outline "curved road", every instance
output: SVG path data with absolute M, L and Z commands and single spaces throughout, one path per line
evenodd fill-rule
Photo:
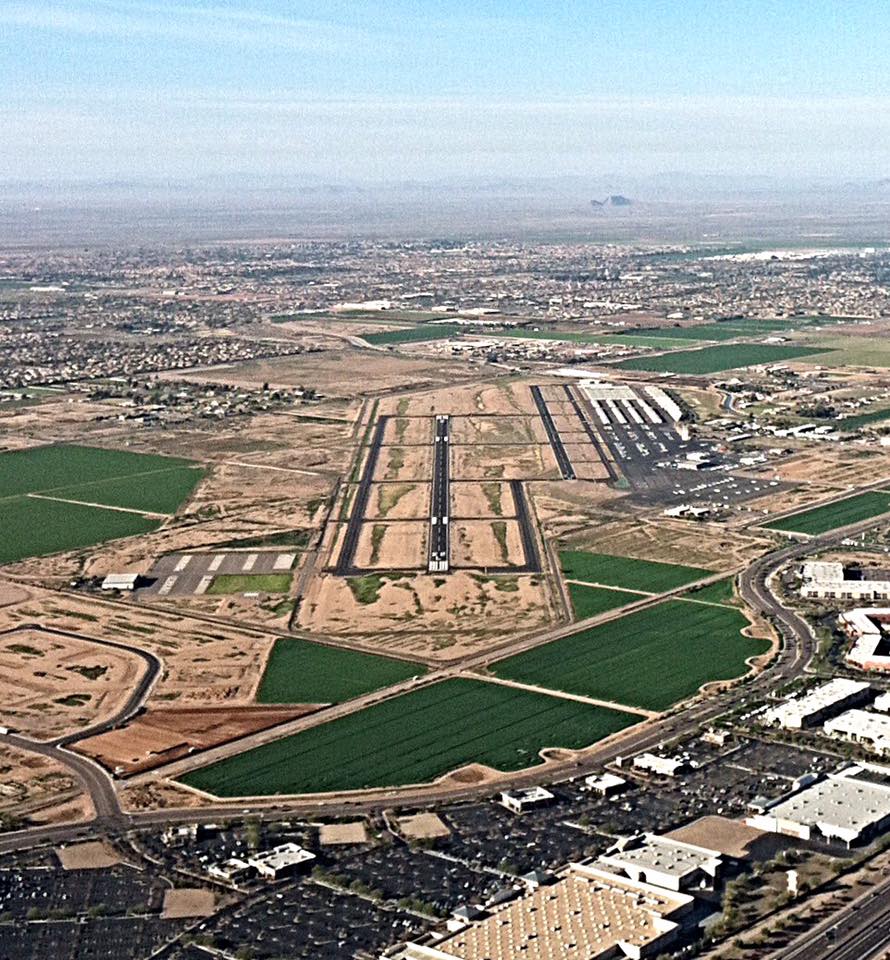
M 553 764 L 544 772 L 533 768 L 498 781 L 499 790 L 541 783 L 543 772 L 549 782 L 585 774 L 615 760 L 617 756 L 639 752 L 688 733 L 751 696 L 800 677 L 809 667 L 818 645 L 808 624 L 773 594 L 768 579 L 787 562 L 829 548 L 854 533 L 882 522 L 873 518 L 832 533 L 778 549 L 760 557 L 738 576 L 740 596 L 754 612 L 769 617 L 781 627 L 786 640 L 771 663 L 750 681 L 698 702 L 654 722 L 642 724 L 590 751 L 583 761 L 567 761 Z M 125 814 L 121 809 L 111 777 L 99 766 L 64 749 L 60 742 L 45 744 L 8 734 L 9 743 L 48 756 L 69 767 L 89 791 L 96 809 L 96 819 L 89 823 L 52 827 L 36 827 L 4 835 L 0 841 L 0 853 L 41 842 L 62 842 L 82 834 L 129 826 L 145 827 L 218 818 L 240 812 L 275 815 L 324 813 L 331 816 L 380 811 L 396 804 L 407 806 L 474 799 L 491 792 L 491 784 L 466 785 L 440 784 L 420 788 L 286 801 L 279 798 L 222 803 L 198 810 L 186 808 Z M 138 691 L 119 716 L 140 706 Z M 577 631 L 579 624 L 572 624 L 553 633 Z M 155 677 L 151 678 L 140 694 L 143 700 Z M 120 717 L 97 726 L 115 725 Z

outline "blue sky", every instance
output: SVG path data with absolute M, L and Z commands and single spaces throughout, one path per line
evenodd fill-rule
M 0 0 L 0 178 L 180 177 L 243 173 L 303 175 L 333 180 L 630 173 L 644 175 L 663 171 L 853 177 L 890 176 L 890 8 L 884 0 L 709 0 L 606 0 L 602 2 L 363 0 L 255 0 Z

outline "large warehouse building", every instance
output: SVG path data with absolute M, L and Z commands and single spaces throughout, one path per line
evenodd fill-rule
M 802 696 L 787 700 L 776 706 L 769 709 L 763 714 L 762 721 L 765 725 L 777 725 L 787 729 L 802 729 L 815 726 L 848 709 L 863 704 L 871 698 L 872 692 L 868 682 L 837 678 L 812 689 Z
M 442 936 L 430 935 L 421 941 L 400 948 L 394 955 L 395 960 L 533 960 L 611 960 L 621 957 L 636 959 L 659 956 L 674 944 L 692 913 L 694 897 L 616 876 L 587 864 L 571 864 L 558 874 L 556 880 L 520 898 L 490 909 L 482 917 Z
M 755 828 L 807 840 L 819 835 L 829 840 L 839 841 L 849 846 L 868 840 L 887 829 L 890 824 L 890 769 L 863 765 L 853 765 L 821 781 L 774 802 L 761 814 L 747 818 L 747 824 Z

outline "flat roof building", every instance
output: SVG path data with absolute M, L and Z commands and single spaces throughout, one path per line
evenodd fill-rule
M 620 956 L 636 960 L 661 954 L 676 942 L 694 905 L 693 897 L 622 878 L 589 864 L 571 864 L 559 873 L 553 884 L 541 886 L 523 897 L 486 912 L 485 917 L 442 937 L 433 936 L 406 946 L 394 955 L 401 960 L 538 960 L 611 960 Z
M 270 850 L 255 854 L 247 858 L 247 863 L 261 875 L 271 880 L 290 875 L 316 859 L 314 854 L 295 843 L 290 842 L 275 847 Z
M 786 797 L 769 804 L 765 811 L 746 820 L 747 824 L 758 829 L 808 840 L 815 834 L 820 834 L 827 839 L 840 841 L 849 846 L 882 833 L 890 823 L 890 769 L 868 765 L 852 765 L 845 769 Z
M 842 613 L 839 618 L 840 625 L 855 642 L 845 655 L 847 663 L 860 669 L 881 671 L 890 669 L 890 608 L 858 608 L 851 611 Z
M 601 775 L 591 775 L 585 778 L 585 786 L 593 792 L 600 796 L 607 797 L 612 796 L 623 791 L 627 783 L 625 779 L 614 774 L 607 772 Z
M 689 890 L 695 887 L 703 889 L 712 887 L 719 876 L 722 866 L 722 856 L 718 851 L 683 842 L 654 834 L 643 834 L 622 840 L 597 860 L 597 864 L 635 880 L 674 891 Z
M 890 716 L 880 713 L 871 712 L 859 709 L 854 709 L 843 713 L 825 723 L 823 730 L 829 735 L 842 737 L 854 742 L 868 745 L 878 753 L 890 753 Z
M 101 586 L 101 590 L 112 590 L 131 591 L 135 590 L 139 583 L 140 577 L 139 573 L 132 573 L 130 574 L 110 574 L 103 579 Z
M 803 597 L 814 599 L 864 600 L 890 600 L 890 580 L 880 573 L 876 576 L 850 576 L 842 563 L 813 561 L 803 564 L 801 570 L 803 581 L 800 592 Z
M 542 787 L 538 786 L 519 790 L 502 792 L 498 802 L 507 809 L 514 813 L 522 813 L 528 810 L 547 806 L 554 802 L 555 798 L 554 794 Z
M 767 710 L 762 717 L 762 722 L 767 725 L 777 725 L 787 729 L 800 729 L 815 726 L 851 707 L 867 702 L 871 695 L 871 690 L 867 682 L 840 678 L 836 678 L 810 690 L 803 695 L 789 699 L 774 707 Z
M 684 770 L 688 762 L 682 757 L 664 757 L 649 753 L 643 753 L 634 758 L 633 763 L 634 768 L 662 776 L 673 777 Z

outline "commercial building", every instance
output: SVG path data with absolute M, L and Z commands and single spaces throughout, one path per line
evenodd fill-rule
M 664 757 L 649 753 L 643 753 L 634 758 L 633 763 L 634 768 L 646 772 L 653 773 L 660 776 L 674 777 L 687 768 L 687 762 L 685 758 L 677 757 Z
M 840 615 L 839 624 L 854 641 L 845 658 L 849 664 L 860 669 L 881 671 L 890 670 L 890 608 L 858 608 Z
M 829 735 L 841 737 L 857 743 L 864 744 L 879 753 L 890 753 L 890 715 L 855 709 L 843 713 L 825 723 L 824 730 Z
M 875 579 L 858 571 L 856 576 L 852 576 L 841 562 L 823 562 L 815 561 L 803 564 L 801 571 L 803 581 L 800 592 L 803 597 L 813 599 L 864 600 L 890 600 L 890 580 L 881 572 Z
M 763 812 L 747 819 L 746 824 L 761 830 L 808 840 L 817 834 L 829 840 L 844 842 L 848 847 L 884 832 L 890 824 L 890 769 L 868 765 L 852 765 L 837 773 L 769 804 Z
M 261 876 L 275 880 L 291 875 L 304 868 L 308 864 L 315 860 L 314 854 L 295 843 L 289 842 L 278 846 L 270 850 L 247 857 L 247 863 L 257 871 Z
M 555 798 L 554 794 L 542 787 L 534 787 L 515 791 L 505 791 L 500 794 L 499 803 L 511 812 L 519 814 L 529 810 L 547 806 L 554 802 Z
M 763 713 L 762 722 L 767 725 L 777 725 L 787 729 L 801 729 L 815 726 L 851 707 L 858 706 L 868 701 L 872 695 L 868 682 L 837 678 L 812 689 L 803 695 L 787 700 Z
M 248 862 L 234 856 L 220 863 L 210 864 L 207 868 L 207 873 L 213 878 L 227 882 L 237 884 L 253 875 L 254 869 Z
M 585 778 L 585 786 L 594 793 L 603 797 L 607 797 L 615 795 L 623 791 L 626 786 L 626 780 L 616 775 L 607 772 L 601 775 L 591 775 Z
M 140 575 L 136 573 L 130 574 L 110 574 L 103 579 L 101 586 L 101 590 L 109 590 L 132 591 L 136 589 L 139 584 Z
M 676 943 L 692 913 L 695 900 L 690 896 L 616 876 L 589 864 L 571 864 L 558 874 L 553 884 L 540 886 L 524 896 L 486 911 L 483 917 L 445 935 L 432 935 L 401 948 L 392 956 L 401 960 L 529 960 L 612 960 L 621 956 L 638 960 L 659 955 Z
M 647 833 L 622 840 L 598 859 L 597 864 L 636 881 L 647 883 L 672 891 L 688 891 L 694 888 L 711 889 L 719 878 L 723 863 L 721 854 L 717 851 L 657 835 Z

